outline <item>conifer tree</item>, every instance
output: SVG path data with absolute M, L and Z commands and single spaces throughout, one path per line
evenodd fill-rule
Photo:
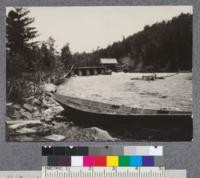
M 30 11 L 24 8 L 15 8 L 12 10 L 10 10 L 6 18 L 6 23 L 7 43 L 7 50 L 12 53 L 24 53 L 31 49 L 34 46 L 38 43 L 33 41 L 33 40 L 38 34 L 37 30 L 33 27 L 29 26 L 34 22 L 34 18 L 32 18 L 28 16 L 29 12 Z

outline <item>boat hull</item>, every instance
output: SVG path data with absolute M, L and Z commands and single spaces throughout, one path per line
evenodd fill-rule
M 184 113 L 182 114 L 150 114 L 146 115 L 142 114 L 129 115 L 125 114 L 110 114 L 85 111 L 77 107 L 71 107 L 69 103 L 61 101 L 59 98 L 54 97 L 59 104 L 65 109 L 64 115 L 70 120 L 76 124 L 85 127 L 93 127 L 93 126 L 108 130 L 112 133 L 116 134 L 116 136 L 125 135 L 123 136 L 129 139 L 143 140 L 160 141 L 188 141 L 192 139 L 193 133 L 193 124 L 191 114 Z M 69 96 L 69 100 L 73 101 Z M 66 99 L 66 96 L 62 96 Z
M 168 141 L 188 141 L 192 139 L 192 131 L 193 125 L 191 115 L 134 115 L 121 115 L 103 114 L 91 113 L 78 110 L 61 104 L 65 109 L 64 115 L 76 124 L 85 127 L 91 127 L 96 126 L 108 130 L 117 135 L 123 135 L 127 132 L 133 133 L 137 132 L 136 136 L 132 136 L 137 140 Z M 127 138 L 131 139 L 132 134 L 129 134 Z

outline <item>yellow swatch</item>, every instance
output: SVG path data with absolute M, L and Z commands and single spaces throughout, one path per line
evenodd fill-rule
M 109 167 L 114 166 L 118 166 L 118 156 L 107 156 L 107 166 L 111 166 Z

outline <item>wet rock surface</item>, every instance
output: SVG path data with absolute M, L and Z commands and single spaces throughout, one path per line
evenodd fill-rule
M 51 97 L 44 92 L 56 92 L 56 87 L 52 84 L 48 84 L 47 86 L 43 85 L 43 93 L 39 96 L 32 96 L 28 98 L 24 98 L 24 103 L 13 103 L 11 102 L 6 104 L 7 115 L 6 122 L 6 129 L 7 129 L 6 133 L 7 141 L 28 141 L 26 142 L 35 141 L 116 141 L 116 139 L 111 136 L 108 132 L 97 127 L 83 128 L 74 125 L 74 123 L 69 120 L 66 115 L 63 114 L 64 109 Z

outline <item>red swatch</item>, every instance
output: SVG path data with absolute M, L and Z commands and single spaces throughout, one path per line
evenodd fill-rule
M 95 166 L 101 167 L 105 167 L 106 165 L 106 156 L 95 156 L 94 165 Z

